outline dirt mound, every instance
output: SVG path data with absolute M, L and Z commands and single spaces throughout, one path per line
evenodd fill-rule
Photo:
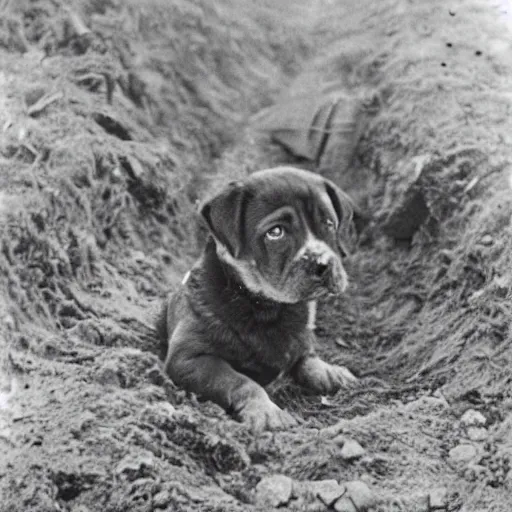
M 1 510 L 220 510 L 465 510 L 508 510 L 511 489 L 512 423 L 510 272 L 512 199 L 509 160 L 509 15 L 483 2 L 361 2 L 273 3 L 180 1 L 176 2 L 6 2 L 0 21 L 0 242 L 2 380 L 0 384 L 0 486 Z M 321 349 L 332 362 L 342 362 L 361 377 L 359 386 L 331 397 L 310 396 L 288 382 L 278 382 L 270 390 L 276 401 L 302 415 L 306 423 L 292 431 L 254 436 L 211 403 L 201 403 L 177 388 L 161 371 L 151 313 L 160 298 L 181 279 L 197 252 L 194 201 L 219 177 L 236 176 L 299 156 L 300 164 L 331 176 L 354 196 L 371 219 L 348 263 L 352 286 L 346 296 L 322 304 L 318 324 Z M 338 98 L 370 98 L 371 109 L 339 109 L 339 122 L 350 115 L 350 144 L 325 114 L 319 93 L 325 87 Z M 296 155 L 287 155 L 244 127 L 263 106 L 279 113 L 264 127 Z M 287 125 L 285 116 L 296 97 L 311 99 L 313 107 Z M 299 135 L 300 145 L 290 144 L 290 125 Z M 275 135 L 284 126 L 288 131 L 284 139 Z

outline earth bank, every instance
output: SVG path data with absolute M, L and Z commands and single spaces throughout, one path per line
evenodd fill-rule
M 1 245 L 3 383 L 0 398 L 0 484 L 1 510 L 142 510 L 419 510 L 509 511 L 512 486 L 512 413 L 510 303 L 511 279 L 510 73 L 509 14 L 502 5 L 469 1 L 414 3 L 402 1 L 301 3 L 263 4 L 257 9 L 245 2 L 150 2 L 40 2 L 5 3 L 0 21 Z M 177 388 L 160 371 L 151 313 L 167 290 L 177 284 L 198 252 L 194 202 L 214 181 L 287 161 L 326 173 L 351 192 L 370 219 L 350 256 L 351 288 L 345 296 L 322 305 L 318 326 L 322 353 L 359 374 L 361 385 L 331 397 L 308 395 L 285 380 L 272 386 L 274 400 L 303 416 L 305 424 L 291 431 L 254 436 L 211 403 L 201 403 Z M 307 115 L 291 121 L 283 115 L 300 95 L 300 104 L 321 108 L 331 93 L 343 98 L 339 121 L 349 130 L 332 131 L 315 158 L 286 152 L 268 141 L 291 129 L 308 133 Z

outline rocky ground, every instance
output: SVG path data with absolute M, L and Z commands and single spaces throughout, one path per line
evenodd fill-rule
M 511 247 L 512 182 L 510 94 L 512 9 L 504 2 L 462 0 L 419 2 L 400 0 L 362 1 L 272 2 L 182 0 L 178 2 L 9 0 L 0 4 L 0 371 L 0 509 L 8 511 L 266 511 L 276 509 L 314 511 L 509 511 L 512 498 Z M 201 402 L 179 389 L 162 373 L 152 321 L 160 299 L 178 283 L 197 255 L 203 234 L 196 230 L 195 203 L 214 181 L 284 162 L 312 168 L 333 178 L 354 196 L 367 215 L 367 223 L 348 260 L 351 286 L 345 295 L 321 304 L 318 323 L 319 349 L 327 359 L 344 364 L 359 376 L 359 385 L 331 396 L 310 395 L 286 380 L 270 386 L 274 401 L 303 417 L 305 423 L 289 431 L 253 434 L 213 404 Z M 331 133 L 319 140 L 318 125 Z

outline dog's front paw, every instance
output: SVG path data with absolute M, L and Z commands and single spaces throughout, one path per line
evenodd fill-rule
M 331 393 L 343 387 L 348 387 L 356 383 L 358 379 L 346 368 L 342 366 L 328 364 L 315 355 L 307 358 L 300 362 L 294 372 L 296 380 L 301 384 L 320 393 Z
M 297 420 L 288 412 L 280 408 L 267 397 L 265 399 L 261 398 L 255 399 L 248 401 L 238 414 L 239 418 L 250 427 L 253 431 L 257 432 L 268 429 L 271 430 L 280 430 L 289 428 L 298 425 Z
M 330 378 L 334 383 L 334 388 L 337 389 L 341 387 L 348 387 L 354 384 L 358 381 L 358 378 L 354 376 L 350 370 L 343 366 L 337 365 L 328 365 L 329 367 Z

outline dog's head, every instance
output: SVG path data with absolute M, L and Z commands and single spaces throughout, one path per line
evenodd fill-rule
M 347 276 L 341 261 L 346 252 L 343 239 L 353 215 L 353 204 L 349 197 L 333 183 L 314 173 L 289 167 L 278 167 L 257 172 L 242 181 L 231 183 L 219 193 L 204 203 L 200 210 L 216 243 L 218 256 L 234 270 L 249 291 L 280 303 L 295 303 L 306 300 L 312 300 L 326 294 L 343 292 L 347 285 Z

